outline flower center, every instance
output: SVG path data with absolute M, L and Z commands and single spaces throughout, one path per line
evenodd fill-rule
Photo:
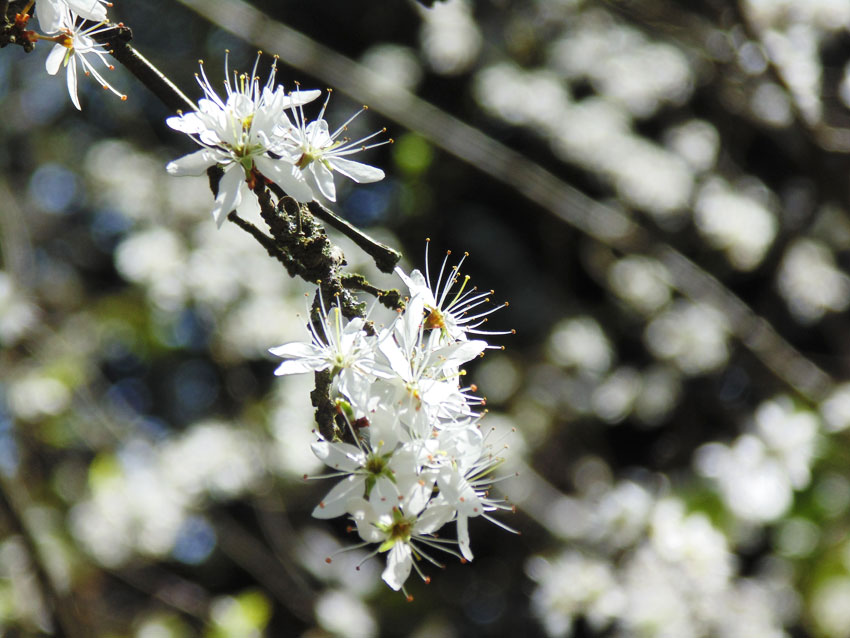
M 426 317 L 424 323 L 424 329 L 445 329 L 446 325 L 444 317 L 438 308 L 430 308 L 430 312 Z

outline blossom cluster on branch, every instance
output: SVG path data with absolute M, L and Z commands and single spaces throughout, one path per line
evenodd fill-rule
M 489 515 L 494 511 L 513 509 L 506 501 L 490 496 L 493 470 L 502 463 L 497 443 L 481 429 L 484 399 L 475 395 L 476 386 L 463 386 L 464 365 L 493 347 L 484 338 L 501 333 L 481 329 L 491 313 L 501 307 L 489 305 L 491 291 L 480 291 L 459 273 L 465 257 L 455 266 L 448 266 L 448 254 L 432 287 L 430 273 L 395 271 L 410 292 L 403 304 L 395 291 L 380 291 L 358 275 L 347 275 L 347 287 L 368 292 L 398 312 L 392 321 L 382 327 L 342 299 L 341 255 L 323 256 L 329 278 L 304 277 L 320 286 L 309 324 L 311 343 L 290 343 L 270 350 L 284 360 L 275 374 L 317 373 L 317 388 L 331 413 L 312 449 L 316 456 L 335 471 L 330 476 L 341 478 L 312 513 L 317 518 L 351 517 L 363 542 L 356 547 L 378 544 L 372 555 L 388 553 L 383 581 L 409 598 L 404 584 L 413 569 L 427 582 L 420 560 L 441 566 L 430 550 L 440 550 L 465 561 L 473 559 L 467 521 L 480 515 L 511 531 Z M 159 81 L 176 94 L 165 100 L 178 113 L 165 121 L 169 127 L 187 135 L 202 148 L 166 165 L 171 175 L 208 175 L 215 199 L 212 214 L 219 227 L 230 218 L 285 264 L 307 257 L 294 251 L 290 240 L 297 236 L 315 248 L 307 236 L 315 234 L 315 225 L 301 216 L 315 214 L 363 243 L 394 256 L 389 268 L 376 257 L 376 265 L 389 273 L 399 256 L 334 216 L 316 200 L 336 201 L 335 172 L 362 184 L 384 179 L 384 171 L 349 157 L 393 140 L 374 141 L 386 128 L 353 140 L 345 136 L 352 121 L 368 107 L 363 107 L 333 130 L 325 119 L 330 89 L 315 120 L 306 117 L 303 106 L 321 97 L 319 90 L 302 90 L 298 83 L 290 93 L 276 82 L 277 56 L 264 84 L 257 75 L 261 52 L 250 73 L 231 72 L 225 55 L 225 95 L 220 95 L 208 78 L 202 60 L 196 77 L 204 96 L 195 104 L 159 73 Z M 123 59 L 117 48 L 109 50 L 113 30 L 129 38 L 128 28 L 107 22 L 107 0 L 39 0 L 33 12 L 46 36 L 27 29 L 33 1 L 3 27 L 27 44 L 27 51 L 40 39 L 55 43 L 45 63 L 51 76 L 66 67 L 68 92 L 75 107 L 81 109 L 77 91 L 78 65 L 104 87 L 126 99 L 105 80 L 96 64 L 112 69 L 107 54 Z M 270 238 L 240 215 L 263 220 L 272 234 Z M 457 539 L 439 537 L 439 529 L 454 522 Z M 328 311 L 324 300 L 335 295 L 335 302 Z M 175 101 L 190 108 L 174 108 Z
M 505 501 L 490 497 L 491 473 L 502 461 L 481 426 L 483 399 L 474 395 L 475 388 L 460 385 L 465 373 L 461 366 L 493 347 L 479 337 L 503 334 L 479 329 L 496 306 L 477 311 L 492 293 L 466 287 L 469 277 L 461 277 L 457 265 L 447 269 L 445 260 L 433 287 L 428 276 L 415 269 L 410 275 L 396 269 L 411 293 L 405 307 L 390 324 L 380 329 L 363 317 L 346 321 L 339 306 L 326 310 L 322 303 L 316 321 L 310 324 L 311 343 L 293 342 L 270 350 L 284 360 L 275 372 L 280 375 L 327 371 L 332 378 L 331 395 L 338 414 L 338 425 L 332 441 L 320 436 L 312 447 L 317 457 L 335 471 L 329 477 L 342 477 L 313 511 L 313 516 L 324 519 L 347 515 L 355 522 L 363 546 L 379 544 L 371 555 L 387 552 L 387 564 L 382 577 L 391 588 L 407 593 L 403 586 L 412 569 L 429 582 L 417 563 L 422 559 L 440 566 L 439 561 L 427 552 L 433 548 L 467 560 L 472 560 L 467 519 L 482 516 L 499 524 L 488 513 L 511 508 Z M 447 523 L 456 522 L 457 540 L 439 538 L 437 532 Z
M 213 215 L 219 227 L 232 209 L 247 215 L 258 210 L 258 201 L 252 190 L 259 178 L 269 180 L 299 202 L 312 202 L 316 193 L 333 202 L 336 198 L 333 170 L 359 183 L 380 181 L 385 176 L 382 170 L 350 160 L 347 156 L 392 140 L 369 145 L 364 144 L 383 131 L 377 132 L 355 141 L 341 137 L 358 112 L 332 133 L 324 116 L 330 91 L 317 119 L 307 122 L 302 106 L 320 96 L 319 90 L 296 90 L 287 94 L 282 85 L 275 86 L 276 58 L 266 83 L 262 86 L 256 73 L 259 56 L 250 75 L 234 72 L 234 82 L 230 82 L 228 66 L 226 61 L 225 99 L 221 98 L 208 80 L 202 63 L 198 81 L 204 93 L 196 110 L 167 119 L 169 126 L 190 136 L 204 148 L 168 164 L 167 171 L 174 175 L 201 175 L 214 165 L 222 169 Z

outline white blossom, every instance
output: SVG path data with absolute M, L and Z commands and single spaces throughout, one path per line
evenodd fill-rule
M 311 201 L 312 194 L 286 152 L 283 139 L 274 131 L 284 116 L 284 108 L 311 101 L 320 95 L 318 91 L 301 91 L 287 95 L 279 84 L 275 89 L 276 59 L 265 85 L 261 85 L 256 73 L 259 56 L 250 75 L 234 73 L 234 82 L 230 82 L 228 64 L 225 60 L 226 96 L 223 100 L 213 88 L 205 73 L 203 63 L 197 79 L 205 95 L 199 101 L 197 110 L 166 119 L 169 126 L 188 135 L 203 148 L 168 164 L 167 171 L 173 175 L 202 175 L 212 166 L 219 166 L 223 171 L 219 184 L 212 216 L 220 227 L 231 209 L 247 215 L 257 210 L 259 204 L 251 189 L 259 178 L 266 177 L 298 201 Z
M 369 183 L 379 181 L 386 175 L 382 170 L 366 164 L 347 159 L 350 155 L 393 141 L 389 140 L 367 145 L 365 143 L 387 130 L 378 131 L 354 141 L 342 136 L 351 122 L 368 107 L 363 107 L 332 133 L 324 115 L 330 95 L 329 91 L 318 118 L 312 122 L 307 120 L 301 107 L 302 100 L 296 99 L 301 90 L 296 90 L 291 104 L 292 124 L 284 114 L 282 124 L 275 133 L 285 139 L 286 152 L 296 168 L 299 179 L 311 190 L 311 196 L 302 201 L 309 201 L 317 190 L 326 199 L 332 202 L 337 201 L 333 175 L 334 170 L 358 183 Z
M 108 62 L 106 48 L 94 40 L 93 36 L 110 27 L 100 23 L 83 29 L 84 22 L 66 9 L 62 14 L 56 30 L 61 33 L 52 38 L 56 43 L 47 58 L 45 64 L 47 72 L 55 76 L 63 65 L 66 69 L 66 79 L 68 91 L 74 106 L 81 111 L 77 90 L 78 62 L 84 74 L 92 76 L 104 88 L 119 96 L 124 101 L 127 97 L 111 86 L 94 66 L 89 58 L 94 58 L 110 70 L 114 70 L 114 66 Z

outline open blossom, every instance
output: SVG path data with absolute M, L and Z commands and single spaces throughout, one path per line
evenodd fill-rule
M 408 287 L 412 296 L 421 297 L 427 317 L 424 323 L 425 328 L 431 330 L 439 330 L 447 340 L 467 340 L 467 334 L 492 335 L 509 334 L 510 331 L 493 332 L 478 329 L 487 321 L 487 316 L 503 306 L 496 306 L 481 310 L 475 310 L 481 305 L 489 302 L 493 290 L 482 292 L 475 287 L 467 287 L 469 276 L 461 276 L 460 269 L 468 254 L 464 255 L 456 265 L 446 268 L 451 251 L 447 252 L 436 280 L 432 283 L 429 265 L 428 248 L 431 242 L 427 239 L 426 246 L 425 276 L 418 270 L 414 270 L 408 275 L 398 266 L 395 271 Z
M 453 514 L 451 507 L 437 499 L 429 500 L 424 508 L 405 499 L 387 513 L 376 510 L 370 502 L 360 498 L 350 500 L 349 510 L 361 538 L 367 543 L 380 543 L 376 553 L 387 552 L 387 564 L 381 578 L 393 589 L 405 592 L 404 585 L 413 567 L 427 583 L 430 579 L 422 573 L 416 561 L 423 558 L 438 566 L 442 565 L 425 551 L 424 546 L 454 553 L 443 540 L 435 537 L 434 533 L 450 520 Z
M 204 93 L 198 104 L 198 110 L 168 118 L 167 123 L 171 128 L 186 133 L 203 148 L 168 164 L 167 171 L 173 175 L 200 175 L 215 164 L 223 170 L 212 215 L 219 227 L 232 209 L 246 214 L 259 208 L 252 188 L 258 178 L 266 177 L 300 202 L 312 200 L 312 192 L 289 157 L 283 139 L 277 132 L 286 108 L 313 100 L 319 95 L 319 91 L 300 91 L 288 96 L 281 85 L 275 87 L 276 59 L 266 83 L 262 86 L 256 74 L 259 55 L 251 75 L 234 73 L 234 80 L 231 85 L 226 61 L 226 95 L 223 100 L 209 83 L 202 64 L 198 81 Z
M 366 145 L 366 142 L 383 133 L 385 129 L 373 133 L 355 141 L 340 136 L 346 131 L 348 126 L 366 107 L 354 114 L 331 134 L 327 121 L 323 119 L 330 94 L 330 90 L 317 120 L 308 122 L 300 105 L 296 101 L 291 104 L 293 123 L 287 121 L 278 132 L 287 139 L 287 149 L 304 182 L 314 191 L 318 191 L 323 197 L 332 202 L 336 200 L 336 191 L 334 183 L 333 172 L 338 172 L 358 183 L 369 183 L 379 181 L 385 177 L 383 170 L 346 158 L 349 156 L 370 148 L 393 142 L 388 140 Z
M 66 26 L 65 21 L 65 16 L 69 11 L 81 18 L 96 22 L 105 22 L 107 18 L 107 7 L 111 7 L 112 3 L 105 0 L 38 0 L 35 6 L 35 14 L 41 28 L 46 33 L 56 33 Z
M 103 88 L 111 91 L 125 101 L 126 95 L 121 94 L 108 83 L 92 63 L 92 59 L 112 71 L 115 67 L 108 62 L 106 48 L 91 37 L 110 27 L 102 25 L 102 23 L 82 29 L 83 21 L 77 19 L 66 7 L 58 30 L 60 34 L 50 39 L 57 41 L 46 60 L 46 70 L 51 75 L 56 75 L 61 67 L 65 66 L 68 92 L 75 107 L 81 111 L 77 90 L 78 62 L 86 76 L 91 75 Z
M 387 563 L 382 577 L 391 588 L 405 592 L 404 583 L 413 569 L 427 581 L 418 563 L 422 558 L 435 565 L 441 564 L 427 552 L 435 548 L 467 561 L 473 558 L 467 520 L 480 516 L 506 527 L 491 517 L 490 512 L 513 509 L 508 504 L 489 495 L 493 471 L 502 461 L 480 430 L 482 400 L 461 385 L 464 364 L 485 352 L 489 344 L 481 339 L 468 339 L 465 329 L 439 330 L 429 323 L 435 312 L 457 313 L 453 326 L 465 326 L 464 307 L 445 302 L 444 287 L 436 294 L 399 270 L 403 282 L 412 282 L 406 307 L 386 326 L 377 328 L 363 319 L 344 320 L 339 305 L 327 312 L 322 308 L 317 325 L 311 324 L 312 343 L 288 343 L 270 351 L 284 359 L 275 373 L 281 375 L 329 370 L 332 378 L 330 397 L 337 407 L 337 425 L 346 429 L 335 431 L 333 441 L 321 438 L 312 445 L 314 454 L 333 471 L 325 477 L 338 479 L 312 513 L 322 519 L 348 515 L 355 523 L 364 545 L 378 543 L 372 555 L 386 553 Z M 456 539 L 438 537 L 438 530 L 455 521 Z

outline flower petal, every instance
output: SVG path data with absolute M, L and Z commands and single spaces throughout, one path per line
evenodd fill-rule
M 311 448 L 315 455 L 327 465 L 334 469 L 348 472 L 352 472 L 363 465 L 365 462 L 365 454 L 357 447 L 353 445 L 345 443 L 333 443 L 323 440 L 312 443 Z
M 66 74 L 67 87 L 73 104 L 78 110 L 82 110 L 79 100 L 77 90 L 77 67 L 76 60 L 72 54 L 67 66 L 67 76 Z
M 315 179 L 319 190 L 324 197 L 329 201 L 334 202 L 336 201 L 334 181 L 332 173 L 321 160 L 316 160 L 310 163 L 309 169 Z
M 302 203 L 309 202 L 314 199 L 312 190 L 305 180 L 300 170 L 290 163 L 284 160 L 275 160 L 259 155 L 255 160 L 255 164 L 261 173 L 278 185 L 290 196 Z
M 241 185 L 244 180 L 244 174 L 241 165 L 231 164 L 225 171 L 223 176 L 219 183 L 218 190 L 218 194 L 216 198 L 213 213 L 214 218 L 219 228 L 220 228 L 229 213 L 237 207 L 241 201 L 240 190 Z
M 348 504 L 352 502 L 353 499 L 362 498 L 365 487 L 365 478 L 359 476 L 351 475 L 336 484 L 313 511 L 312 516 L 319 519 L 326 519 L 335 518 L 346 513 Z
M 69 51 L 69 49 L 60 44 L 55 44 L 46 60 L 45 67 L 49 75 L 56 75 Z
M 332 167 L 336 171 L 358 183 L 368 183 L 380 181 L 385 177 L 384 171 L 375 167 L 362 163 L 338 157 L 327 157 L 327 161 Z
M 217 157 L 215 152 L 209 149 L 201 149 L 171 162 L 166 166 L 166 170 L 170 175 L 181 176 L 191 175 L 196 176 L 204 174 L 209 167 L 217 163 Z
M 393 589 L 397 591 L 403 586 L 409 575 L 412 567 L 411 549 L 409 545 L 398 541 L 390 550 L 388 555 L 386 568 L 382 574 L 383 580 Z

